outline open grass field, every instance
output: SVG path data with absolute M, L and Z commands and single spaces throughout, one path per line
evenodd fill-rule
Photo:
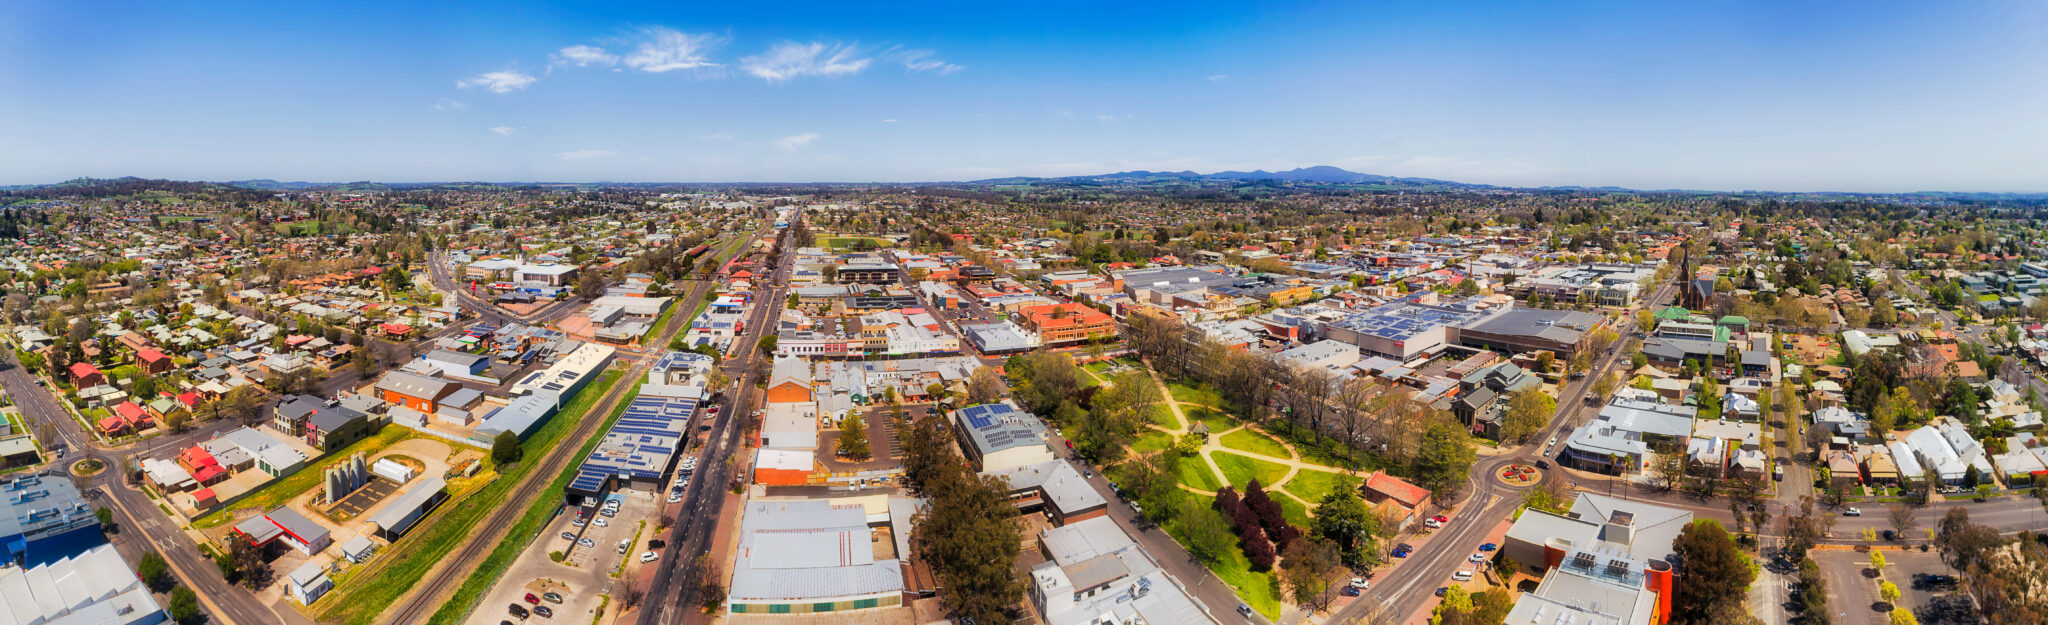
M 1143 454 L 1168 449 L 1172 444 L 1172 436 L 1167 433 L 1153 430 L 1144 432 L 1133 442 L 1129 449 L 1133 454 Z
M 1356 488 L 1360 481 L 1356 478 L 1339 473 L 1322 471 L 1302 470 L 1281 486 L 1284 490 L 1312 503 L 1319 502 L 1336 488 Z
M 1221 407 L 1223 403 L 1219 392 L 1205 384 L 1198 386 L 1190 386 L 1182 382 L 1168 382 L 1168 389 L 1171 395 L 1175 400 L 1184 404 L 1195 404 L 1213 407 Z M 1183 406 L 1184 411 L 1188 408 Z
M 1225 448 L 1249 452 L 1254 454 L 1279 458 L 1289 458 L 1290 456 L 1285 447 L 1270 437 L 1248 428 L 1235 431 L 1223 436 L 1220 442 Z
M 1256 572 L 1251 570 L 1249 561 L 1239 549 L 1228 549 L 1218 561 L 1206 565 L 1220 579 L 1231 586 L 1247 605 L 1271 620 L 1278 621 L 1281 610 L 1281 598 L 1277 593 L 1272 572 Z M 1198 505 L 1188 507 L 1195 514 L 1215 515 L 1221 518 L 1221 513 L 1214 510 L 1212 497 L 1188 494 Z M 1168 534 L 1185 543 L 1185 534 L 1180 531 L 1180 522 L 1169 522 L 1166 527 Z
M 512 488 L 539 464 L 538 459 L 569 433 L 623 374 L 615 368 L 607 370 L 522 444 L 529 460 L 509 467 L 502 476 L 468 497 L 448 502 L 407 536 L 382 550 L 368 565 L 349 570 L 327 597 L 322 597 L 318 619 L 323 622 L 368 625 L 418 583 L 423 576 L 450 553 L 460 540 L 467 538 L 488 513 L 502 504 Z
M 1217 480 L 1214 474 L 1199 456 L 1188 456 L 1180 459 L 1177 467 L 1176 476 L 1181 484 L 1193 488 L 1214 493 L 1224 485 Z
M 1287 474 L 1287 465 L 1261 460 L 1247 456 L 1228 452 L 1214 452 L 1212 456 L 1216 464 L 1233 487 L 1243 489 L 1251 480 L 1256 479 L 1263 485 L 1269 487 Z
M 817 241 L 820 245 L 832 250 L 845 250 L 852 249 L 862 241 L 872 244 L 874 249 L 879 249 L 891 247 L 891 243 L 884 239 L 873 237 L 851 236 L 822 237 Z
M 1191 422 L 1200 422 L 1208 425 L 1210 433 L 1214 435 L 1236 427 L 1240 422 L 1230 415 L 1217 410 L 1204 407 L 1191 409 L 1184 405 L 1183 412 Z
M 1173 413 L 1170 407 L 1163 402 L 1146 407 L 1146 411 L 1151 422 L 1165 428 L 1174 429 L 1180 427 L 1180 423 Z

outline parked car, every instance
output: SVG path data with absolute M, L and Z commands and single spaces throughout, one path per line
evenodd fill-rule
M 1443 522 L 1438 520 L 1435 518 L 1425 520 L 1425 527 L 1432 529 L 1437 529 L 1443 527 Z
M 566 540 L 574 541 L 576 538 L 572 532 L 565 531 L 560 534 L 560 537 Z
M 1240 615 L 1248 619 L 1252 617 L 1253 610 L 1246 604 L 1240 603 L 1236 610 Z
M 640 562 L 645 563 L 652 562 L 658 559 L 658 555 L 652 551 L 642 552 L 639 558 Z
M 1352 577 L 1349 586 L 1360 590 L 1369 589 L 1369 581 L 1362 577 Z
M 598 527 L 608 527 L 608 521 L 604 518 L 597 518 L 594 523 Z
M 536 605 L 532 610 L 534 614 L 544 618 L 551 618 L 553 615 L 552 609 L 544 605 Z
M 560 604 L 564 602 L 564 597 L 558 593 L 554 592 L 548 592 L 542 595 L 543 599 L 551 603 Z
M 1468 562 L 1477 563 L 1485 561 L 1488 558 L 1482 553 L 1474 553 L 1468 557 Z
M 529 604 L 538 604 L 542 601 L 538 596 L 533 593 L 526 593 L 523 598 Z
M 667 503 L 678 503 L 682 501 L 684 497 L 681 492 L 672 492 L 667 499 Z
M 1434 593 L 1435 596 L 1440 597 L 1444 597 L 1447 593 L 1449 587 L 1439 587 Z
M 1842 514 L 1845 516 L 1855 516 L 1859 517 L 1863 515 L 1860 509 L 1856 507 L 1850 507 L 1844 509 Z
M 572 526 L 577 527 L 583 527 L 589 524 L 589 520 L 580 515 L 572 521 Z
M 1474 572 L 1469 569 L 1461 569 L 1453 574 L 1452 579 L 1460 582 L 1469 581 L 1474 578 Z
M 515 603 L 508 606 L 508 613 L 517 618 L 524 619 L 528 617 L 529 613 L 525 607 L 519 604 Z

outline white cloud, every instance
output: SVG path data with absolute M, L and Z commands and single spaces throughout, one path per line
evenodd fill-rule
M 1098 120 L 1103 121 L 1111 121 L 1117 119 L 1117 116 L 1110 114 L 1099 114 L 1096 116 Z
M 649 27 L 642 31 L 646 37 L 633 52 L 623 57 L 623 65 L 651 73 L 659 73 L 685 69 L 705 69 L 719 66 L 709 60 L 708 52 L 722 44 L 722 39 L 710 34 L 691 34 L 664 27 Z
M 1228 79 L 1230 75 L 1224 74 L 1216 74 L 1214 75 L 1210 75 L 1206 77 L 1207 80 L 1213 82 L 1221 82 Z
M 559 152 L 554 155 L 561 160 L 576 160 L 593 158 L 613 155 L 616 153 L 610 150 L 590 149 L 579 150 Z
M 617 63 L 621 58 L 602 48 L 588 45 L 575 45 L 560 49 L 551 55 L 551 66 L 564 66 L 573 65 L 579 67 L 594 65 L 609 67 Z
M 502 94 L 523 89 L 537 81 L 536 77 L 513 70 L 484 73 L 472 78 L 457 81 L 458 88 L 482 87 L 495 93 Z
M 893 118 L 881 120 L 883 123 L 890 124 L 897 123 L 899 120 Z
M 745 57 L 741 61 L 741 67 L 750 74 L 771 81 L 783 81 L 802 76 L 835 76 L 860 72 L 871 64 L 873 59 L 861 57 L 857 46 L 842 44 L 827 45 L 821 42 L 799 43 L 786 41 L 777 43 L 761 55 Z
M 504 136 L 511 136 L 517 132 L 516 128 L 508 126 L 498 126 L 490 129 L 491 132 Z
M 783 138 L 775 143 L 776 145 L 786 150 L 794 150 L 800 147 L 805 146 L 821 138 L 821 135 L 814 133 L 803 133 Z
M 446 98 L 440 98 L 432 107 L 438 111 L 458 111 L 466 109 L 466 105 L 462 102 Z
M 712 133 L 699 136 L 698 139 L 706 141 L 732 141 L 736 138 L 728 133 L 719 132 L 721 133 Z
M 908 71 L 915 72 L 936 71 L 941 74 L 951 74 L 964 68 L 960 65 L 949 63 L 937 58 L 934 51 L 926 49 L 914 49 L 902 51 L 894 56 Z

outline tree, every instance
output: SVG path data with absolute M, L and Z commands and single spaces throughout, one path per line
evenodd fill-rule
M 1002 388 L 1000 380 L 993 367 L 984 366 L 976 368 L 969 378 L 967 385 L 967 405 L 976 405 L 992 403 L 1002 399 Z
M 1896 535 L 1902 536 L 1915 527 L 1918 522 L 1911 509 L 1903 505 L 1893 505 L 1889 511 L 1889 517 L 1890 523 Z
M 1382 527 L 1378 518 L 1357 494 L 1356 490 L 1346 485 L 1334 489 L 1318 504 L 1310 521 L 1311 535 L 1320 540 L 1327 541 L 1335 547 L 1341 564 L 1354 570 L 1363 570 L 1375 563 L 1378 548 L 1377 539 Z
M 840 427 L 841 433 L 839 440 L 839 452 L 846 457 L 863 460 L 870 457 L 871 452 L 863 418 L 858 413 L 851 414 L 841 421 Z
M 199 622 L 202 614 L 199 602 L 195 593 L 186 586 L 178 586 L 171 592 L 167 608 L 172 619 L 176 622 L 185 625 Z
M 1879 583 L 1879 593 L 1882 601 L 1889 604 L 1896 604 L 1900 598 L 1900 592 L 1898 588 L 1894 583 L 1888 581 L 1884 581 Z
M 269 584 L 272 576 L 270 565 L 265 561 L 262 549 L 246 540 L 229 540 L 229 550 L 222 557 L 230 561 L 232 569 L 236 575 L 231 581 L 235 581 L 252 590 L 260 589 Z
M 154 592 L 162 592 L 171 580 L 168 564 L 160 555 L 152 551 L 143 555 L 137 566 L 137 577 Z
M 1507 401 L 1505 417 L 1500 431 L 1503 441 L 1525 442 L 1545 425 L 1556 411 L 1556 400 L 1538 388 L 1529 388 L 1512 394 Z
M 491 452 L 491 456 L 494 462 L 500 465 L 507 465 L 516 463 L 522 459 L 524 451 L 520 444 L 518 435 L 508 430 L 500 432 L 494 437 Z
M 1712 623 L 1712 615 L 1728 604 L 1740 605 L 1755 575 L 1746 557 L 1728 532 L 1717 522 L 1710 519 L 1702 519 L 1685 526 L 1672 546 L 1679 562 L 1674 577 L 1673 612 L 1681 623 Z
M 1882 551 L 1874 550 L 1870 552 L 1869 561 L 1870 565 L 1874 569 L 1881 575 L 1887 564 L 1886 559 Z
M 1326 607 L 1331 598 L 1330 572 L 1337 564 L 1336 547 L 1326 542 L 1311 540 L 1296 540 L 1288 548 L 1283 569 L 1283 576 L 1292 597 L 1297 603 L 1309 605 L 1318 610 Z
M 114 520 L 112 510 L 105 507 L 97 507 L 94 511 L 103 533 L 111 534 L 118 532 L 118 527 Z
M 757 347 L 760 353 L 765 354 L 774 354 L 779 344 L 779 336 L 771 333 L 760 338 L 757 342 Z
M 1645 334 L 1654 330 L 1655 326 L 1655 318 L 1653 313 L 1646 307 L 1635 312 L 1634 317 L 1638 330 Z
M 1468 435 L 1460 425 L 1446 418 L 1431 418 L 1424 427 L 1415 460 L 1415 472 L 1419 485 L 1431 490 L 1439 501 L 1450 497 L 1467 478 L 1477 455 L 1468 442 Z
M 1889 621 L 1890 625 L 1918 625 L 1917 619 L 1913 613 L 1905 608 L 1901 607 L 1895 607 L 1889 614 Z
M 1183 542 L 1192 557 L 1206 564 L 1214 563 L 1221 560 L 1233 547 L 1234 537 L 1227 522 L 1222 515 L 1199 504 L 1192 499 L 1181 499 L 1181 508 L 1173 513 L 1173 522 L 1177 530 L 1176 535 L 1183 538 Z

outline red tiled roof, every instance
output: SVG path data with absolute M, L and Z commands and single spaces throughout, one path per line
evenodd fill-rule
M 80 378 L 101 372 L 96 367 L 89 363 L 77 362 L 70 366 L 69 370 L 75 378 Z
M 152 362 L 168 359 L 169 357 L 160 351 L 152 348 L 144 348 L 138 351 L 138 355 L 142 360 Z
M 1430 491 L 1379 471 L 1369 476 L 1364 485 L 1368 489 L 1399 501 L 1411 507 L 1417 507 L 1431 495 Z
M 116 416 L 127 422 L 132 423 L 147 418 L 147 414 L 142 407 L 129 400 L 115 406 L 115 411 Z

